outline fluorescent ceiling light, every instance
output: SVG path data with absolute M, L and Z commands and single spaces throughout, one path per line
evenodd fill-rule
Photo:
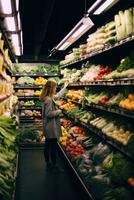
M 17 16 L 18 26 L 18 30 L 22 29 L 21 28 L 20 15 L 18 12 Z
M 88 9 L 87 13 L 88 11 L 88 14 L 93 14 L 98 15 L 105 11 L 109 9 L 120 0 L 98 0 Z
M 23 35 L 22 31 L 20 32 L 21 44 L 23 44 Z
M 21 30 L 21 26 L 20 15 L 18 12 L 17 16 L 7 17 L 6 16 L 4 20 L 5 26 L 7 30 L 7 31 L 11 32 L 9 31 L 13 32 L 11 31 L 17 31 Z
M 19 0 L 15 0 L 16 5 L 16 9 L 18 12 L 19 8 Z
M 89 17 L 85 16 L 87 17 L 82 18 L 77 24 L 68 34 L 56 47 L 57 50 L 64 50 L 66 49 L 77 40 L 92 27 L 94 24 Z
M 108 0 L 104 2 L 93 14 L 98 15 L 104 11 L 108 10 L 110 8 L 113 6 L 113 2 L 114 4 L 117 3 L 117 0 Z
M 23 53 L 23 43 L 21 47 L 22 47 L 22 55 Z
M 13 17 L 7 17 L 3 20 L 5 21 L 5 25 L 8 31 L 16 31 L 16 29 L 15 18 Z
M 12 13 L 12 9 L 11 0 L 0 0 L 0 5 L 2 13 L 7 14 L 11 14 Z
M 21 46 L 14 46 L 14 49 L 15 55 L 19 56 L 22 55 Z
M 77 38 L 88 26 L 89 25 L 85 25 L 83 24 L 72 36 L 73 38 Z
M 19 46 L 20 44 L 19 35 L 17 34 L 12 34 L 11 37 L 11 41 L 12 39 L 13 46 Z
M 101 0 L 97 0 L 88 10 L 87 12 L 89 13 L 93 11 L 91 10 L 93 10 L 103 1 Z
M 69 45 L 70 47 L 70 43 L 68 42 L 64 42 L 66 43 L 62 43 L 64 44 L 60 46 L 59 49 L 59 50 L 63 50 L 67 48 Z

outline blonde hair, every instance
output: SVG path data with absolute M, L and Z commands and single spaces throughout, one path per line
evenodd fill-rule
M 39 99 L 40 97 L 40 101 L 44 101 L 46 97 L 46 96 L 53 97 L 54 93 L 54 90 L 56 86 L 57 85 L 55 81 L 49 80 L 48 80 L 46 84 L 44 86 L 41 93 Z

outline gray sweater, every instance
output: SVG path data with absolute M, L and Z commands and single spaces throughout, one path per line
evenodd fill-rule
M 54 99 L 50 98 L 51 97 L 46 97 L 45 101 L 43 102 L 42 109 L 43 125 L 43 131 L 46 138 L 57 138 L 61 136 L 61 130 L 60 119 L 59 114 L 61 113 L 57 110 L 56 105 L 54 100 L 58 99 L 59 98 L 65 93 L 66 89 L 66 87 L 65 87 L 61 90 L 55 95 Z

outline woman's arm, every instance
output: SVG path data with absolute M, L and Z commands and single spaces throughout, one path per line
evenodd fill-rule
M 49 98 L 49 100 L 48 98 L 45 102 L 45 103 L 44 107 L 45 105 L 44 110 L 44 117 L 48 118 L 52 118 L 58 116 L 61 112 L 61 110 L 58 110 L 52 111 L 52 108 L 53 100 Z
M 66 83 L 62 89 L 54 96 L 54 100 L 56 100 L 62 97 L 65 93 L 67 89 L 68 83 Z

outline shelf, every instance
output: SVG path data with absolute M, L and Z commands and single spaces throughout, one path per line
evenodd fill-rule
M 104 80 L 92 81 L 88 83 L 80 83 L 82 82 L 74 83 L 70 84 L 69 87 L 77 87 L 79 86 L 83 87 L 92 86 L 117 86 L 124 85 L 122 86 L 129 85 L 134 85 L 134 78 L 123 78 L 125 79 L 120 79 L 112 80 L 114 79 L 108 80 Z
M 28 99 L 39 99 L 39 96 L 35 96 L 37 95 L 33 96 L 18 96 L 18 99 L 20 100 L 23 99 L 21 100 L 25 99 L 23 100 Z
M 36 119 L 42 120 L 40 119 L 42 119 L 41 116 L 21 116 L 20 114 L 19 119 L 19 120 L 23 120 L 21 121 L 25 120 L 34 121 Z
M 115 140 L 111 138 L 110 138 L 106 135 L 105 135 L 101 132 L 102 131 L 90 125 L 88 125 L 82 122 L 77 119 L 75 119 L 69 116 L 68 115 L 67 113 L 63 112 L 67 117 L 71 119 L 76 123 L 78 123 L 82 125 L 88 129 L 90 131 L 94 133 L 102 139 L 108 144 L 115 148 L 115 149 L 119 151 L 133 161 L 134 161 L 134 157 L 128 153 L 125 149 L 125 148 L 121 143 L 120 146 L 122 147 L 119 147 L 117 143 L 119 142 Z
M 18 110 L 42 110 L 42 108 L 40 107 L 32 107 L 28 106 L 30 107 L 20 106 L 22 107 L 18 107 Z
M 14 85 L 14 89 L 42 89 L 43 86 L 39 86 L 31 85 L 24 85 L 22 86 Z
M 19 123 L 20 121 L 20 125 L 21 127 L 23 123 L 23 125 L 26 124 L 34 124 L 35 126 L 39 126 L 37 127 L 42 129 L 42 120 L 41 122 L 37 122 L 34 120 L 20 120 Z
M 112 113 L 114 113 L 125 117 L 134 118 L 134 111 L 130 111 L 125 109 L 119 108 L 121 107 L 112 108 L 99 105 L 93 104 L 90 105 L 86 104 L 86 106 L 88 106 L 92 108 L 96 108 L 102 110 Z
M 19 119 L 20 120 L 34 120 L 34 117 L 32 116 L 21 116 L 20 114 Z
M 15 73 L 17 74 L 12 74 L 13 77 L 21 77 L 25 76 L 34 77 L 59 77 L 63 75 L 54 73 L 46 74 L 19 74 Z
M 44 147 L 44 144 L 46 143 L 42 142 L 33 142 L 29 143 L 21 143 L 18 145 L 22 148 L 23 146 L 23 148 L 27 148 L 40 147 Z
M 118 106 L 114 108 L 115 107 L 111 107 L 100 105 L 95 104 L 91 103 L 91 104 L 86 103 L 85 106 L 87 106 L 91 108 L 95 108 L 101 110 L 111 113 L 117 114 L 122 116 L 127 117 L 134 119 L 134 111 L 130 111 L 119 107 Z M 82 103 L 74 101 L 70 99 L 67 99 L 74 103 L 81 105 L 82 105 Z
M 104 49 L 100 50 L 96 52 L 91 53 L 88 55 L 78 60 L 65 65 L 61 66 L 61 69 L 66 68 L 68 68 L 74 66 L 76 64 L 80 64 L 87 61 L 91 58 L 93 58 L 93 57 L 108 51 L 112 50 L 116 48 L 124 45 L 128 43 L 133 41 L 134 39 L 134 35 L 131 36 L 126 38 L 118 42 L 113 45 L 105 45 Z
M 83 188 L 88 196 L 90 200 L 95 200 L 87 188 L 83 182 L 83 181 L 80 176 L 79 176 L 77 172 L 73 166 L 73 165 L 64 151 L 61 145 L 58 143 L 58 145 L 60 149 L 68 163 L 75 174 L 77 178 L 81 184 Z

